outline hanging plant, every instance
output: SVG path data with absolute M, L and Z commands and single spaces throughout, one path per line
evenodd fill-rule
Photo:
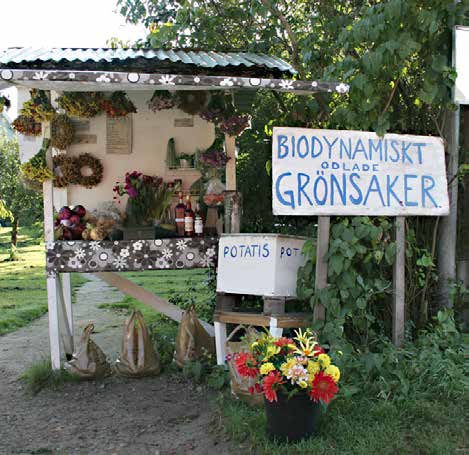
M 13 127 L 15 131 L 26 136 L 36 136 L 40 135 L 42 130 L 41 123 L 37 122 L 31 117 L 24 115 L 20 114 L 12 123 L 12 127 Z
M 70 116 L 82 118 L 91 118 L 100 114 L 103 110 L 103 95 L 99 92 L 66 92 L 56 100 L 58 103 L 60 108 L 64 109 L 66 113 Z
M 153 94 L 152 98 L 148 102 L 148 108 L 154 112 L 155 112 L 167 109 L 172 109 L 176 104 L 173 94 L 166 90 L 156 90 Z
M 5 107 L 6 109 L 10 108 L 11 104 L 9 99 L 6 96 L 0 95 L 0 113 L 2 113 Z
M 26 179 L 38 182 L 44 182 L 52 178 L 53 178 L 53 172 L 48 168 L 46 160 L 46 154 L 48 149 L 50 145 L 50 139 L 45 138 L 43 141 L 42 146 L 38 153 L 27 162 L 22 164 L 20 168 L 23 175 Z
M 204 167 L 218 169 L 223 169 L 227 163 L 230 159 L 223 150 L 219 150 L 215 148 L 209 149 L 200 154 L 198 161 Z
M 68 116 L 64 114 L 58 114 L 53 117 L 51 124 L 51 146 L 60 150 L 64 150 L 72 144 L 75 132 L 75 129 L 72 122 Z
M 125 116 L 130 113 L 136 113 L 137 109 L 133 103 L 128 97 L 126 93 L 122 91 L 117 91 L 112 93 L 111 97 L 102 101 L 102 107 L 105 111 L 108 116 L 113 117 L 121 117 Z
M 50 121 L 53 117 L 55 115 L 55 111 L 50 102 L 49 98 L 43 90 L 33 89 L 30 92 L 31 99 L 23 103 L 23 107 L 20 111 L 21 114 L 31 117 L 37 122 L 46 121 Z
M 205 91 L 193 90 L 188 91 L 177 91 L 175 97 L 177 107 L 184 112 L 190 115 L 195 115 L 202 111 L 207 107 L 210 100 L 209 92 Z
M 65 177 L 70 177 L 70 182 L 89 188 L 96 186 L 103 180 L 103 167 L 101 160 L 88 153 L 84 153 L 73 159 L 73 171 L 69 174 L 69 170 L 66 165 L 66 171 L 62 171 Z M 83 174 L 83 170 L 87 169 L 91 171 L 91 175 L 87 175 Z
M 231 136 L 239 136 L 246 129 L 250 127 L 250 123 L 251 119 L 250 115 L 246 114 L 234 114 L 224 118 L 218 125 L 220 131 Z

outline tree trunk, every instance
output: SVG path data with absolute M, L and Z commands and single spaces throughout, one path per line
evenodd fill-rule
M 11 236 L 11 244 L 12 248 L 16 248 L 17 247 L 18 231 L 19 220 L 17 215 L 13 215 L 12 227 Z
M 459 162 L 458 144 L 459 128 L 459 119 L 460 111 L 458 107 L 457 111 L 448 111 L 446 134 L 447 170 L 450 212 L 449 215 L 441 218 L 440 225 L 440 231 L 438 247 L 438 272 L 439 278 L 437 302 L 439 308 L 451 307 L 452 303 L 449 296 L 451 283 L 456 280 L 456 255 L 458 191 L 458 181 L 457 177 Z

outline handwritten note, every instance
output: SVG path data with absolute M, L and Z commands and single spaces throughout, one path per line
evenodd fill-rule
M 118 117 L 114 118 L 108 117 L 106 119 L 106 153 L 113 154 L 130 154 L 132 151 L 132 117 L 130 114 L 124 117 Z

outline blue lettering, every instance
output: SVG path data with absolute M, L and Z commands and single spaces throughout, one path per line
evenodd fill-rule
M 292 191 L 291 190 L 285 191 L 284 191 L 283 195 L 280 191 L 280 187 L 282 179 L 286 177 L 290 176 L 293 174 L 291 172 L 287 172 L 278 176 L 276 183 L 276 195 L 279 202 L 283 205 L 289 206 L 293 208 L 294 209 L 295 208 L 294 195 Z M 284 199 L 284 195 L 288 196 L 290 200 Z
M 359 180 L 360 178 L 359 174 L 353 172 L 350 176 L 350 182 L 352 186 L 355 190 L 357 194 L 357 196 L 355 197 L 349 196 L 350 201 L 355 205 L 359 205 L 361 202 L 363 198 L 362 192 L 360 188 L 356 182 L 354 180 L 355 178 Z
M 391 204 L 390 198 L 391 194 L 395 200 L 402 206 L 402 201 L 398 198 L 397 194 L 393 191 L 393 189 L 396 183 L 400 176 L 396 176 L 391 183 L 391 177 L 390 175 L 386 175 L 387 187 L 387 204 L 388 208 Z
M 279 135 L 277 141 L 278 139 L 278 159 L 282 159 L 287 157 L 289 153 L 289 149 L 287 145 L 288 137 L 285 135 Z M 285 151 L 284 153 L 280 152 L 282 147 Z
M 408 143 L 406 147 L 406 142 L 402 142 L 402 162 L 405 163 L 407 157 L 408 162 L 411 164 L 413 164 L 413 162 L 411 158 L 408 154 L 407 152 L 412 145 L 412 143 Z
M 399 150 L 397 149 L 398 141 L 396 140 L 391 140 L 390 143 L 392 149 L 395 153 L 395 157 L 394 160 L 391 156 L 389 157 L 390 161 L 395 162 L 399 161 L 400 156 L 399 155 Z
M 321 155 L 323 150 L 323 146 L 321 141 L 315 136 L 312 137 L 311 146 L 311 154 L 312 158 L 315 158 Z M 319 147 L 320 147 L 318 152 L 316 154 L 315 151 L 316 148 L 315 143 L 318 143 Z
M 418 175 L 407 174 L 405 175 L 404 176 L 404 184 L 405 204 L 407 206 L 417 206 L 418 204 L 417 202 L 411 201 L 408 198 L 408 192 L 409 192 L 414 189 L 409 184 L 408 180 L 411 179 L 416 179 Z
M 382 205 L 385 206 L 385 204 L 381 190 L 378 179 L 376 175 L 373 175 L 370 182 L 368 189 L 363 205 L 366 205 L 369 197 L 370 193 L 375 192 L 379 195 Z
M 348 149 L 344 139 L 341 138 L 340 141 L 340 159 L 343 159 L 343 152 L 345 152 L 345 153 L 349 159 L 351 159 L 352 151 L 352 143 L 350 138 L 349 140 Z
M 264 257 L 268 257 L 270 254 L 269 246 L 268 244 L 264 244 L 263 247 L 263 251 L 262 256 Z
M 358 153 L 363 153 L 365 159 L 367 159 L 366 151 L 363 143 L 361 139 L 357 139 L 359 140 L 357 141 L 353 155 L 353 159 L 355 160 Z
M 327 199 L 328 191 L 327 183 L 326 179 L 322 176 L 320 176 L 316 178 L 313 189 L 314 195 L 315 200 L 318 205 L 325 205 Z M 324 187 L 324 195 L 322 199 L 319 199 L 318 194 L 318 185 L 321 181 Z
M 345 174 L 342 174 L 342 188 L 340 187 L 339 182 L 336 176 L 332 174 L 331 177 L 331 205 L 334 205 L 335 201 L 335 195 L 334 188 L 336 188 L 343 205 L 346 205 L 346 178 Z
M 309 144 L 307 139 L 306 136 L 302 135 L 298 140 L 297 144 L 297 148 L 298 154 L 300 158 L 306 158 L 309 154 Z M 305 150 L 303 154 L 301 151 L 301 146 L 303 142 Z
M 417 147 L 418 158 L 419 164 L 422 164 L 423 162 L 422 150 L 421 148 L 426 146 L 428 144 L 424 143 L 416 143 L 412 144 L 416 147 Z
M 237 256 L 237 250 L 236 246 L 232 246 L 231 249 L 230 253 L 233 258 Z
M 304 190 L 304 189 L 308 184 L 310 181 L 310 176 L 307 174 L 299 172 L 297 176 L 298 182 L 298 206 L 302 206 L 302 194 L 307 200 L 308 202 L 312 207 L 313 203 L 307 194 Z M 306 179 L 303 183 L 302 181 L 303 176 Z
M 374 143 L 373 139 L 369 139 L 369 159 L 373 161 L 373 153 L 379 153 L 379 160 L 382 161 L 382 140 L 380 139 L 377 140 L 377 144 L 375 147 Z
M 223 255 L 224 253 L 224 257 L 226 257 L 229 252 L 230 248 L 227 246 L 224 247 Z
M 329 155 L 328 153 L 329 159 L 332 159 L 332 148 L 338 140 L 338 138 L 336 138 L 333 142 L 329 142 L 326 136 L 323 136 L 323 138 L 327 145 L 329 149 Z
M 426 195 L 430 199 L 433 204 L 434 207 L 437 207 L 437 204 L 432 196 L 429 192 L 429 191 L 435 187 L 435 181 L 433 177 L 429 175 L 423 175 L 422 178 L 422 206 L 426 208 Z M 427 187 L 425 183 L 426 181 L 430 181 L 430 185 L 428 186 Z

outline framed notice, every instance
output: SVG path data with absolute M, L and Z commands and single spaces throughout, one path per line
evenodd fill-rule
M 393 216 L 426 215 L 436 216 L 449 214 L 449 206 L 443 140 L 437 137 L 390 134 L 380 137 L 371 132 L 311 129 L 276 127 L 273 132 L 272 167 L 273 184 L 272 189 L 273 213 L 277 215 L 378 215 Z
M 130 114 L 123 117 L 119 117 L 113 118 L 106 115 L 106 153 L 111 154 L 130 154 L 132 151 L 132 117 Z

